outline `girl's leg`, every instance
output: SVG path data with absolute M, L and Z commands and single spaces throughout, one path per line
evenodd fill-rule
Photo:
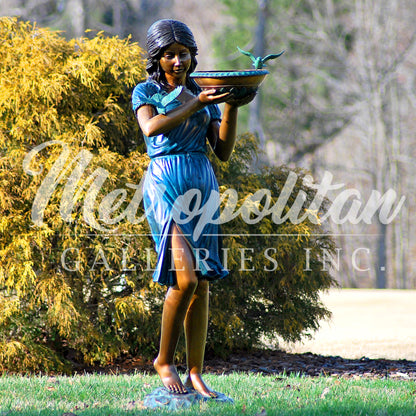
M 165 387 L 169 390 L 176 393 L 186 393 L 186 389 L 182 383 L 174 365 L 174 357 L 177 345 L 187 311 L 191 300 L 198 285 L 198 280 L 194 270 L 194 263 L 192 253 L 184 237 L 175 225 L 172 228 L 172 251 L 173 261 L 176 272 L 177 284 L 169 289 L 166 296 L 163 309 L 162 318 L 160 346 L 158 357 L 154 360 L 154 366 L 160 377 Z
M 186 348 L 188 375 L 184 386 L 193 388 L 203 395 L 209 397 L 217 397 L 216 393 L 209 389 L 202 379 L 201 375 L 202 371 L 206 341 L 208 322 L 209 290 L 209 283 L 205 280 L 200 280 L 193 296 L 186 315 L 184 325 L 186 341 Z

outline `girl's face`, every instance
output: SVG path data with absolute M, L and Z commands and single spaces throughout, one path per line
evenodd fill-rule
M 190 50 L 186 47 L 178 43 L 174 43 L 166 48 L 160 60 L 160 65 L 162 69 L 165 73 L 166 81 L 171 85 L 185 85 L 186 75 L 191 65 L 191 55 Z

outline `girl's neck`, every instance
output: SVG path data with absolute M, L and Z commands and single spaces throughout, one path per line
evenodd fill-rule
M 178 87 L 183 86 L 185 88 L 186 88 L 186 84 L 185 82 L 183 83 L 167 83 L 164 85 L 165 89 L 169 92 L 172 91 Z

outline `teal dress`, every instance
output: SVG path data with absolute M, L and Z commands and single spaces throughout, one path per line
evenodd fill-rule
M 210 281 L 226 277 L 229 273 L 223 266 L 221 260 L 221 238 L 218 225 L 215 220 L 219 218 L 219 195 L 218 184 L 210 162 L 206 155 L 207 147 L 207 130 L 212 120 L 220 120 L 221 114 L 217 105 L 209 105 L 194 114 L 181 124 L 167 133 L 149 137 L 144 136 L 147 148 L 147 152 L 151 159 L 144 181 L 143 196 L 144 206 L 158 255 L 157 262 L 152 279 L 163 285 L 173 286 L 177 283 L 172 263 L 171 242 L 172 225 L 175 223 L 180 229 L 192 250 L 195 258 L 195 269 L 198 276 Z M 147 104 L 153 105 L 158 113 L 164 114 L 182 104 L 177 98 L 183 87 L 179 87 L 169 94 L 156 82 L 148 81 L 135 86 L 132 96 L 132 104 L 134 112 L 141 106 Z M 207 213 L 211 221 L 206 221 Z

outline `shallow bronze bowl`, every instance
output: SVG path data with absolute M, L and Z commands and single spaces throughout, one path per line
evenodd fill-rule
M 266 70 L 260 69 L 262 70 L 242 70 L 220 71 L 196 71 L 189 76 L 203 89 L 210 89 L 214 88 L 217 89 L 216 94 L 221 94 L 227 92 L 232 92 L 235 98 L 240 98 L 255 92 L 266 76 L 269 72 Z

